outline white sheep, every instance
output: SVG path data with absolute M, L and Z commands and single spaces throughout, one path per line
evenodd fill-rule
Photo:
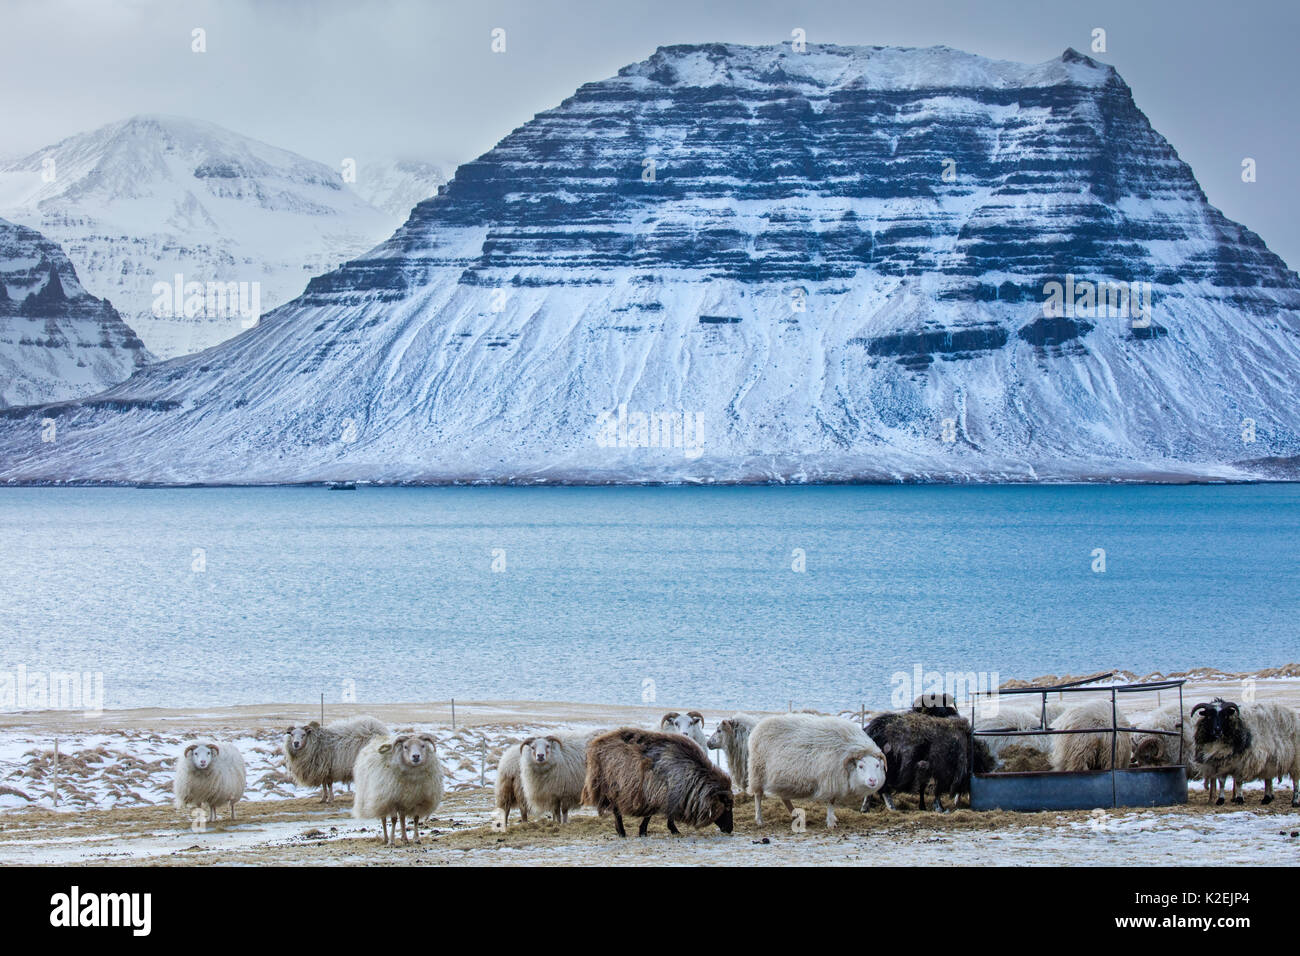
M 209 822 L 217 820 L 217 807 L 229 804 L 231 821 L 235 819 L 235 804 L 243 797 L 246 781 L 245 763 L 239 749 L 232 744 L 194 742 L 188 744 L 177 760 L 173 788 L 175 805 L 178 809 L 207 808 Z
M 586 768 L 586 747 L 594 735 L 590 733 L 564 733 L 529 738 L 519 745 L 520 761 L 519 776 L 527 806 L 539 814 L 549 812 L 557 823 L 567 822 L 570 809 L 580 806 Z
M 979 731 L 1002 730 L 1024 731 L 1042 729 L 1042 715 L 1039 709 L 1029 710 L 1017 707 L 1002 706 L 996 709 L 981 709 L 976 712 L 975 729 Z M 1052 737 L 1046 735 L 999 735 L 995 736 L 982 736 L 977 738 L 985 743 L 994 759 L 1000 762 L 1002 751 L 1007 747 L 1017 745 L 1029 747 L 1045 753 L 1050 753 Z
M 1050 724 L 1053 729 L 1081 730 L 1106 729 L 1106 733 L 1072 733 L 1052 736 L 1051 765 L 1055 772 L 1070 772 L 1108 770 L 1112 769 L 1112 721 L 1119 727 L 1130 726 L 1123 712 L 1117 709 L 1112 713 L 1112 702 L 1107 699 L 1089 701 L 1067 708 Z M 1132 748 L 1131 733 L 1120 732 L 1114 735 L 1115 767 L 1126 768 L 1131 764 Z
M 1181 731 L 1182 740 L 1181 749 L 1182 762 L 1186 763 L 1188 779 L 1201 779 L 1203 769 L 1194 759 L 1193 720 L 1184 712 L 1180 712 L 1180 704 L 1176 701 L 1148 713 L 1132 716 L 1132 726 L 1152 731 Z M 1133 762 L 1135 766 L 1155 767 L 1160 766 L 1176 766 L 1180 761 L 1180 737 L 1156 733 L 1134 733 L 1133 738 Z
M 687 737 L 696 743 L 707 753 L 708 746 L 707 742 L 708 738 L 704 731 L 704 717 L 700 712 L 692 710 L 684 714 L 676 712 L 666 713 L 661 719 L 659 728 L 661 732 L 670 733 L 677 733 Z
M 353 768 L 358 754 L 365 745 L 376 737 L 387 737 L 390 733 L 384 724 L 373 717 L 364 715 L 333 722 L 323 728 L 317 720 L 302 726 L 292 726 L 284 733 L 283 750 L 289 772 L 300 785 L 322 788 L 322 803 L 330 804 L 334 801 L 333 784 L 353 781 Z
M 790 812 L 794 813 L 792 797 L 827 803 L 827 828 L 836 827 L 834 804 L 851 801 L 857 806 L 885 783 L 885 755 L 859 725 L 843 718 L 800 714 L 786 714 L 762 718 L 750 732 L 748 757 L 749 791 L 754 796 L 756 824 L 762 825 L 762 799 L 766 792 L 779 797 Z
M 374 738 L 362 748 L 355 762 L 355 797 L 351 813 L 355 819 L 379 818 L 383 829 L 382 841 L 386 846 L 395 844 L 399 818 L 403 843 L 409 843 L 406 822 L 408 816 L 413 818 L 415 843 L 420 843 L 419 824 L 421 818 L 427 818 L 442 801 L 444 770 L 437 756 L 435 739 L 429 734 L 404 734 L 390 739 Z
M 712 750 L 721 749 L 725 752 L 728 771 L 734 783 L 742 794 L 748 793 L 748 738 L 759 718 L 743 714 L 736 714 L 720 721 L 715 731 L 708 739 L 706 743 L 707 748 Z
M 520 775 L 521 761 L 521 746 L 513 743 L 507 743 L 499 760 L 494 788 L 496 807 L 503 812 L 502 822 L 507 823 L 512 809 L 518 806 L 523 823 L 528 821 L 528 806 L 523 789 Z

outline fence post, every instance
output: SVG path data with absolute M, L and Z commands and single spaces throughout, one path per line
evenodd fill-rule
M 52 798 L 54 806 L 58 806 L 58 764 L 59 758 L 58 739 L 57 736 L 54 740 L 52 776 Z
M 1112 684 L 1111 692 L 1112 696 L 1112 764 L 1111 768 L 1112 784 L 1112 808 L 1117 806 L 1117 795 L 1116 788 L 1117 784 L 1116 773 L 1118 725 L 1117 712 L 1117 694 Z
M 451 716 L 452 730 L 454 731 L 456 729 L 455 706 L 455 702 L 453 697 L 451 700 Z
M 480 742 L 481 753 L 480 768 L 480 786 L 485 788 L 486 745 L 486 741 L 484 737 Z
M 320 722 L 323 726 L 325 722 L 324 709 L 324 693 L 322 692 L 320 696 Z

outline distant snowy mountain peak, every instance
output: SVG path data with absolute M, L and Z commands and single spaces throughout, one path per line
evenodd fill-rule
M 108 302 L 89 295 L 82 287 L 70 262 L 57 245 L 33 230 L 0 219 L 0 407 L 39 404 L 87 396 L 122 381 L 153 358 Z
M 345 186 L 339 170 L 202 121 L 173 116 L 139 115 L 62 141 L 0 167 L 0 214 L 38 229 L 61 243 L 93 293 L 110 298 L 161 358 L 200 351 L 245 329 L 239 318 L 212 309 L 192 314 L 159 314 L 154 287 L 183 275 L 185 283 L 259 283 L 262 308 L 270 309 L 299 294 L 309 278 L 369 249 L 405 218 L 376 209 Z
M 1191 170 L 1144 116 L 1116 71 L 1072 50 L 1042 64 L 1005 63 L 950 49 L 698 45 L 666 47 L 535 116 L 417 205 L 389 241 L 310 281 L 305 292 L 243 335 L 202 355 L 154 366 L 90 402 L 61 405 L 58 447 L 36 444 L 32 411 L 0 414 L 0 477 L 12 480 L 196 482 L 383 481 L 767 481 L 1297 477 L 1300 458 L 1300 280 L 1256 235 L 1210 207 Z
M 361 165 L 357 172 L 356 182 L 350 184 L 356 193 L 369 203 L 403 222 L 416 204 L 437 194 L 438 188 L 445 184 L 448 178 L 446 171 L 436 163 L 414 160 L 393 160 L 367 163 Z

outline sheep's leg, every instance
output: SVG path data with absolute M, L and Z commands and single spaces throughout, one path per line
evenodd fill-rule
M 415 844 L 420 844 L 419 823 L 419 817 L 417 816 L 413 818 L 414 835 L 413 835 Z
M 1263 804 L 1269 804 L 1274 800 L 1273 787 L 1273 781 L 1271 777 L 1265 780 L 1265 794 L 1261 802 Z
M 1240 782 L 1238 777 L 1235 775 L 1233 776 L 1232 791 L 1233 794 L 1232 799 L 1233 804 L 1244 804 L 1244 796 L 1240 792 Z
M 565 807 L 560 810 L 561 816 L 561 823 L 567 824 L 569 812 L 567 807 Z
M 892 811 L 896 810 L 891 794 L 882 790 L 880 794 L 888 810 Z
M 671 817 L 669 817 L 667 821 L 667 826 L 671 834 L 676 835 L 680 835 L 680 831 L 679 831 Z
M 834 829 L 837 824 L 833 805 L 828 804 L 826 822 L 827 829 Z
M 1300 806 L 1300 785 L 1297 780 L 1298 772 L 1294 770 L 1291 774 L 1292 792 L 1291 806 L 1294 807 Z
M 236 801 L 232 800 L 230 804 L 230 818 L 232 822 L 235 820 L 235 805 Z
M 756 825 L 761 826 L 763 823 L 762 818 L 761 807 L 762 793 L 755 793 L 754 797 L 755 813 L 755 821 Z
M 387 846 L 389 844 L 388 821 L 386 817 L 380 817 L 382 830 L 381 844 Z
M 519 806 L 520 812 L 521 821 L 526 823 L 528 820 L 528 813 L 526 804 L 521 802 Z
M 651 818 L 647 816 L 642 818 L 638 832 L 638 837 L 644 837 L 647 835 L 648 825 Z
M 407 820 L 405 812 L 400 812 L 400 818 L 402 842 L 406 845 L 410 843 L 407 830 Z
M 934 803 L 933 807 L 934 811 L 942 813 L 948 812 L 942 804 L 941 795 L 937 787 L 936 789 Z
M 618 836 L 625 839 L 627 835 L 621 814 L 616 808 L 613 813 L 615 824 L 615 829 Z
M 864 798 L 860 810 L 863 813 L 867 812 L 871 802 L 872 793 L 868 792 Z

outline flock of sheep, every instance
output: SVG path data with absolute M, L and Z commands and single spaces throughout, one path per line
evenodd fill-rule
M 651 817 L 665 816 L 669 832 L 678 833 L 677 823 L 733 831 L 734 788 L 754 799 L 755 823 L 762 825 L 762 798 L 777 797 L 794 816 L 793 799 L 827 805 L 826 827 L 836 827 L 835 805 L 868 805 L 877 793 L 892 811 L 894 793 L 915 793 L 922 808 L 933 783 L 933 809 L 969 790 L 970 773 L 1108 770 L 1115 767 L 1175 765 L 1181 752 L 1192 779 L 1203 779 L 1210 799 L 1222 805 L 1224 781 L 1233 777 L 1233 802 L 1244 803 L 1239 786 L 1259 779 L 1265 783 L 1264 804 L 1273 801 L 1273 779 L 1292 777 L 1292 806 L 1300 806 L 1300 714 L 1283 704 L 1213 701 L 1197 704 L 1184 716 L 1176 703 L 1136 717 L 1133 725 L 1105 699 L 1072 705 L 1051 701 L 1031 710 L 1006 706 L 975 712 L 976 737 L 949 697 L 936 700 L 919 698 L 912 710 L 875 714 L 864 726 L 847 718 L 798 713 L 761 717 L 739 714 L 719 721 L 711 736 L 699 711 L 665 713 L 656 730 L 625 727 L 606 732 L 549 734 L 506 745 L 499 762 L 495 790 L 497 828 L 507 827 L 511 812 L 549 814 L 558 823 L 567 822 L 570 810 L 586 805 L 613 817 L 616 834 L 626 836 L 624 817 L 640 818 L 639 834 L 645 836 Z M 335 783 L 354 783 L 353 817 L 380 820 L 385 845 L 409 841 L 408 817 L 419 843 L 419 825 L 442 801 L 444 772 L 430 734 L 392 734 L 380 721 L 365 715 L 322 726 L 316 722 L 287 729 L 283 744 L 287 767 L 298 784 L 321 788 L 322 802 L 332 803 Z M 177 763 L 174 789 L 176 806 L 203 811 L 214 821 L 219 807 L 229 806 L 232 819 L 245 787 L 244 759 L 233 744 L 188 743 Z M 730 775 L 709 761 L 707 750 L 723 750 Z M 1109 733 L 1114 718 L 1118 725 L 1168 733 Z M 1041 729 L 1044 721 L 1060 735 L 1019 735 L 1014 732 Z

